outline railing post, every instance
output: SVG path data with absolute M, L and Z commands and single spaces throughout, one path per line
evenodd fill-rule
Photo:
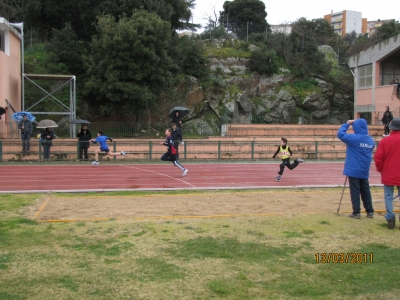
M 318 141 L 315 141 L 315 159 L 318 159 Z
M 184 158 L 186 161 L 187 155 L 187 143 L 185 140 L 184 145 Z
M 2 141 L 0 141 L 0 161 L 2 161 Z
M 218 160 L 220 160 L 221 144 L 221 141 L 218 141 L 218 155 L 217 153 L 218 157 L 217 155 Z
M 80 154 L 80 141 L 77 141 L 77 160 L 80 160 L 81 159 Z
M 39 161 L 43 160 L 42 159 L 42 152 L 41 141 L 39 140 L 38 146 L 39 148 L 39 152 L 38 150 L 39 154 Z
M 255 142 L 253 140 L 251 143 L 251 159 L 253 162 L 254 158 L 254 146 Z
M 116 150 L 116 141 L 113 141 L 113 151 L 115 154 Z M 114 161 L 118 158 L 116 156 L 113 156 L 114 160 Z
M 152 141 L 149 141 L 149 159 L 151 162 L 152 158 Z

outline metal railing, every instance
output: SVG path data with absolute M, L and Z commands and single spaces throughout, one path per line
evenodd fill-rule
M 179 145 L 179 159 L 192 161 L 201 160 L 261 160 L 271 158 L 279 146 L 276 142 L 242 141 L 221 141 L 185 140 L 184 145 Z M 345 159 L 346 145 L 339 141 L 298 141 L 292 140 L 290 145 L 294 158 L 299 157 L 306 159 Z M 114 141 L 108 145 L 111 151 L 116 152 L 124 151 L 128 154 L 124 159 L 128 161 L 157 161 L 166 150 L 166 147 L 160 144 L 163 139 L 147 141 L 134 140 L 132 141 Z M 0 141 L 0 161 L 43 161 L 43 150 L 39 141 L 35 139 L 31 141 L 30 153 L 26 154 L 21 153 L 22 143 L 20 140 L 10 141 Z M 84 160 L 79 155 L 79 142 L 71 141 L 53 140 L 53 144 L 50 150 L 50 160 L 55 161 L 69 161 Z M 100 160 L 107 161 L 115 161 L 121 159 L 116 157 L 107 157 L 103 152 L 100 156 Z M 92 145 L 89 149 L 89 160 L 94 159 L 94 151 L 99 145 Z
M 308 112 L 288 111 L 283 115 L 279 115 L 267 114 L 265 117 L 255 116 L 249 118 L 252 124 L 341 124 L 353 118 L 353 111 L 333 111 L 321 116 L 319 112 Z M 153 138 L 164 135 L 165 128 L 171 125 L 167 122 L 159 122 L 150 126 L 144 123 L 124 122 L 94 122 L 87 126 L 92 133 L 92 137 L 96 137 L 96 132 L 101 129 L 105 135 L 114 138 L 130 138 L 128 137 L 138 138 L 142 137 Z M 210 124 L 206 121 L 200 120 L 184 122 L 182 126 L 183 134 L 187 137 L 192 137 L 221 136 L 221 124 L 238 124 L 238 120 L 223 115 L 220 120 L 215 121 L 215 124 Z M 0 138 L 16 138 L 20 137 L 20 133 L 18 129 L 18 122 L 13 122 L 0 123 Z M 57 128 L 53 129 L 54 134 L 59 137 L 69 137 L 70 133 L 70 124 L 64 123 Z M 35 128 L 32 135 L 35 136 L 43 130 Z M 78 131 L 81 125 L 76 125 Z

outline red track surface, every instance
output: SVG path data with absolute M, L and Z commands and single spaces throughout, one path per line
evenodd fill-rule
M 279 162 L 274 163 L 196 164 L 184 164 L 189 170 L 187 177 L 182 177 L 179 169 L 168 163 L 162 164 L 131 164 L 117 165 L 103 164 L 95 166 L 90 164 L 70 166 L 59 165 L 21 166 L 0 166 L 0 192 L 41 191 L 96 191 L 119 190 L 147 190 L 170 189 L 221 189 L 299 187 L 312 187 L 343 186 L 345 178 L 342 174 L 343 168 L 343 162 L 333 163 L 307 163 L 301 164 L 294 170 L 285 169 L 281 182 L 274 181 L 279 169 Z M 380 185 L 380 175 L 372 164 L 370 174 L 370 185 Z

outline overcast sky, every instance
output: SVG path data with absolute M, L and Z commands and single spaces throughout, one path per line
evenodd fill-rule
M 338 0 L 334 1 L 314 0 L 263 0 L 266 6 L 267 18 L 267 22 L 271 25 L 292 22 L 302 17 L 304 17 L 309 20 L 321 18 L 325 15 L 330 14 L 332 10 L 336 12 L 347 10 L 357 11 L 362 13 L 362 18 L 367 18 L 368 20 L 387 19 L 392 19 L 399 20 L 400 15 L 398 2 L 389 1 L 379 2 L 372 2 L 357 0 Z M 204 19 L 208 15 L 213 15 L 214 8 L 218 15 L 223 9 L 222 7 L 225 0 L 196 0 L 196 7 L 193 11 L 193 23 L 207 24 Z

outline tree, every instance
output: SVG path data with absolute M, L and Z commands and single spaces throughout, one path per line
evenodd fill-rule
M 265 4 L 260 0 L 235 0 L 233 1 L 226 1 L 223 6 L 224 10 L 220 12 L 220 16 L 219 21 L 221 24 L 225 24 L 225 28 L 228 30 L 232 30 L 238 37 L 242 39 L 247 36 L 247 26 L 249 35 L 254 32 L 265 32 L 268 26 L 268 24 L 266 20 L 267 14 L 265 10 Z
M 0 16 L 5 18 L 6 19 L 10 22 L 19 22 L 23 21 L 23 8 L 24 0 L 4 0 L 0 1 Z
M 318 46 L 326 44 L 335 38 L 333 30 L 330 26 L 326 26 L 327 21 L 321 19 L 309 21 L 304 18 L 301 18 L 292 24 L 292 30 L 287 41 L 285 41 L 285 59 L 292 67 L 294 73 L 299 77 L 306 79 L 315 75 L 320 75 L 324 76 L 328 74 L 331 68 L 330 64 L 326 60 L 324 54 L 318 50 Z
M 162 20 L 170 22 L 171 30 L 184 29 L 190 27 L 189 21 L 191 17 L 191 10 L 194 6 L 194 0 L 126 0 L 122 1 L 108 0 L 25 0 L 23 7 L 23 15 L 26 26 L 36 28 L 46 41 L 51 39 L 52 29 L 61 30 L 68 21 L 79 40 L 89 41 L 96 32 L 95 24 L 98 16 L 105 15 L 112 15 L 117 19 L 123 15 L 130 17 L 135 10 L 142 9 L 156 13 Z M 10 4 L 13 8 L 15 5 Z
M 88 63 L 88 77 L 85 89 L 87 99 L 93 104 L 99 106 L 101 115 L 110 115 L 118 112 L 138 116 L 148 110 L 156 107 L 158 98 L 164 90 L 169 88 L 173 81 L 172 72 L 177 69 L 167 51 L 171 36 L 170 23 L 162 20 L 157 14 L 138 9 L 131 18 L 123 16 L 117 21 L 111 16 L 99 17 L 96 28 L 98 33 L 93 39 L 91 46 L 92 53 Z
M 83 41 L 79 40 L 72 28 L 70 23 L 66 23 L 64 29 L 60 30 L 53 29 L 52 39 L 50 44 L 47 44 L 49 52 L 53 52 L 55 60 L 54 63 L 58 63 L 60 62 L 67 66 L 69 70 L 69 74 L 80 76 L 86 72 L 83 61 L 83 55 L 85 52 L 85 46 Z
M 209 70 L 207 66 L 208 61 L 203 54 L 203 48 L 202 44 L 200 44 L 198 40 L 191 39 L 185 36 L 180 38 L 179 39 L 179 45 L 181 50 L 180 57 L 180 67 L 181 71 L 186 75 L 192 76 L 198 79 L 202 79 L 207 76 Z

